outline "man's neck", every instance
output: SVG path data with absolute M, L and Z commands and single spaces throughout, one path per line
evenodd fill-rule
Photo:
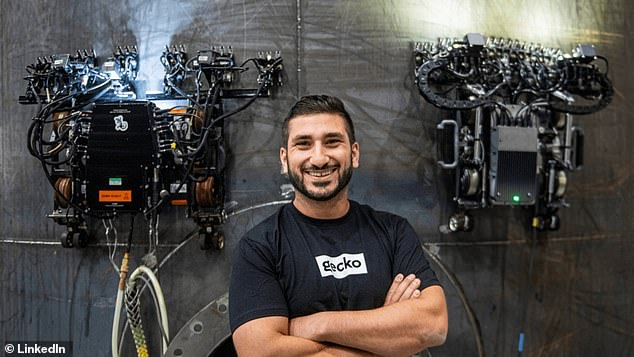
M 343 217 L 348 211 L 350 206 L 347 191 L 343 190 L 338 195 L 327 201 L 316 201 L 296 192 L 293 204 L 297 210 L 306 216 L 317 219 L 335 219 Z

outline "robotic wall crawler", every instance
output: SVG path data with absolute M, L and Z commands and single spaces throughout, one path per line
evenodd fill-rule
M 422 96 L 433 105 L 450 112 L 450 118 L 442 120 L 437 124 L 439 165 L 453 173 L 453 197 L 459 211 L 451 216 L 447 225 L 441 227 L 445 232 L 470 230 L 474 226 L 469 210 L 498 205 L 513 206 L 534 206 L 536 212 L 532 224 L 535 228 L 556 230 L 559 226 L 558 209 L 567 205 L 565 195 L 568 180 L 567 173 L 581 167 L 583 163 L 583 131 L 573 123 L 573 116 L 590 114 L 605 108 L 611 101 L 613 94 L 612 84 L 607 76 L 607 60 L 597 54 L 591 45 L 578 45 L 569 55 L 558 49 L 508 39 L 488 38 L 476 33 L 469 33 L 462 39 L 440 39 L 436 42 L 417 43 L 414 52 L 416 82 Z
M 148 94 L 136 79 L 140 64 L 137 49 L 133 47 L 119 48 L 101 66 L 94 51 L 79 51 L 75 54 L 61 54 L 38 58 L 35 63 L 27 66 L 27 91 L 20 99 L 21 104 L 38 104 L 39 108 L 28 131 L 29 152 L 40 161 L 44 172 L 54 189 L 54 208 L 49 217 L 68 228 L 60 238 L 65 247 L 86 245 L 87 241 L 86 217 L 111 218 L 124 213 L 142 213 L 152 221 L 163 205 L 186 206 L 190 217 L 197 223 L 208 247 L 223 248 L 221 225 L 225 222 L 224 192 L 224 173 L 226 162 L 224 143 L 224 120 L 249 106 L 258 98 L 269 96 L 272 87 L 282 83 L 282 59 L 279 53 L 263 53 L 238 64 L 231 48 L 215 47 L 188 54 L 183 47 L 167 47 L 160 56 L 164 69 L 163 92 Z M 235 88 L 241 74 L 251 68 L 257 70 L 256 89 Z M 242 99 L 243 103 L 231 112 L 225 112 L 223 101 L 228 98 Z

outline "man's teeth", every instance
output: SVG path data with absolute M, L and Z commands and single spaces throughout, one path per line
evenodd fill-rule
M 337 169 L 333 168 L 332 169 L 320 170 L 306 170 L 306 173 L 312 176 L 317 177 L 323 177 L 328 175 L 332 173 Z

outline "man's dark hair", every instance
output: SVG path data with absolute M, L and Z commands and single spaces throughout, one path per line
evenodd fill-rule
M 287 147 L 289 133 L 288 130 L 290 120 L 298 116 L 313 114 L 319 114 L 324 113 L 337 114 L 341 116 L 345 119 L 347 133 L 351 144 L 356 141 L 355 136 L 353 122 L 342 101 L 337 97 L 325 95 L 308 95 L 300 98 L 291 108 L 283 123 L 283 146 Z

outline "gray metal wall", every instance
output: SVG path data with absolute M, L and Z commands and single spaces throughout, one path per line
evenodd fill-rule
M 481 326 L 485 352 L 490 357 L 516 355 L 518 333 L 524 325 L 527 356 L 634 356 L 634 211 L 632 91 L 632 59 L 634 5 L 624 0 L 504 1 L 406 1 L 210 0 L 162 1 L 120 0 L 1 0 L 0 9 L 1 48 L 0 77 L 0 294 L 0 342 L 15 340 L 66 340 L 74 343 L 75 356 L 108 356 L 117 277 L 109 258 L 114 248 L 106 244 L 102 222 L 92 222 L 97 243 L 83 249 L 63 249 L 57 242 L 62 229 L 44 216 L 52 209 L 52 193 L 36 160 L 26 152 L 26 131 L 37 108 L 17 104 L 17 97 L 25 92 L 24 67 L 38 56 L 94 47 L 99 55 L 107 56 L 115 45 L 138 45 L 141 54 L 156 60 L 165 44 L 184 44 L 193 51 L 215 44 L 232 45 L 239 60 L 255 55 L 258 50 L 282 50 L 287 82 L 272 98 L 259 100 L 246 111 L 230 119 L 226 125 L 230 155 L 228 198 L 239 209 L 281 199 L 278 154 L 281 117 L 299 95 L 324 92 L 343 98 L 356 121 L 361 150 L 361 167 L 353 174 L 352 198 L 405 216 L 460 282 Z M 577 42 L 592 42 L 608 59 L 616 94 L 613 103 L 601 112 L 577 120 L 586 132 L 585 168 L 569 176 L 568 208 L 561 211 L 562 229 L 541 235 L 535 249 L 532 275 L 529 280 L 529 210 L 499 208 L 476 212 L 476 229 L 470 233 L 441 236 L 437 227 L 448 218 L 452 208 L 443 174 L 435 165 L 434 123 L 445 114 L 423 101 L 413 82 L 412 42 L 434 40 L 438 37 L 460 37 L 467 32 L 532 41 L 569 51 Z M 223 251 L 201 251 L 195 238 L 168 259 L 159 274 L 167 301 L 172 335 L 207 304 L 227 291 L 232 248 L 243 233 L 277 208 L 269 205 L 232 216 L 225 225 L 227 244 Z M 450 312 L 450 332 L 445 346 L 431 350 L 434 356 L 477 356 L 473 332 L 455 286 L 437 269 L 446 289 Z M 159 260 L 170 253 L 195 226 L 185 218 L 184 210 L 169 210 L 161 214 Z M 147 224 L 137 217 L 132 264 L 137 265 L 147 250 Z M 128 217 L 116 221 L 119 242 L 127 237 Z M 146 322 L 154 351 L 159 337 L 153 319 Z M 114 251 L 114 262 L 119 265 L 123 248 Z

